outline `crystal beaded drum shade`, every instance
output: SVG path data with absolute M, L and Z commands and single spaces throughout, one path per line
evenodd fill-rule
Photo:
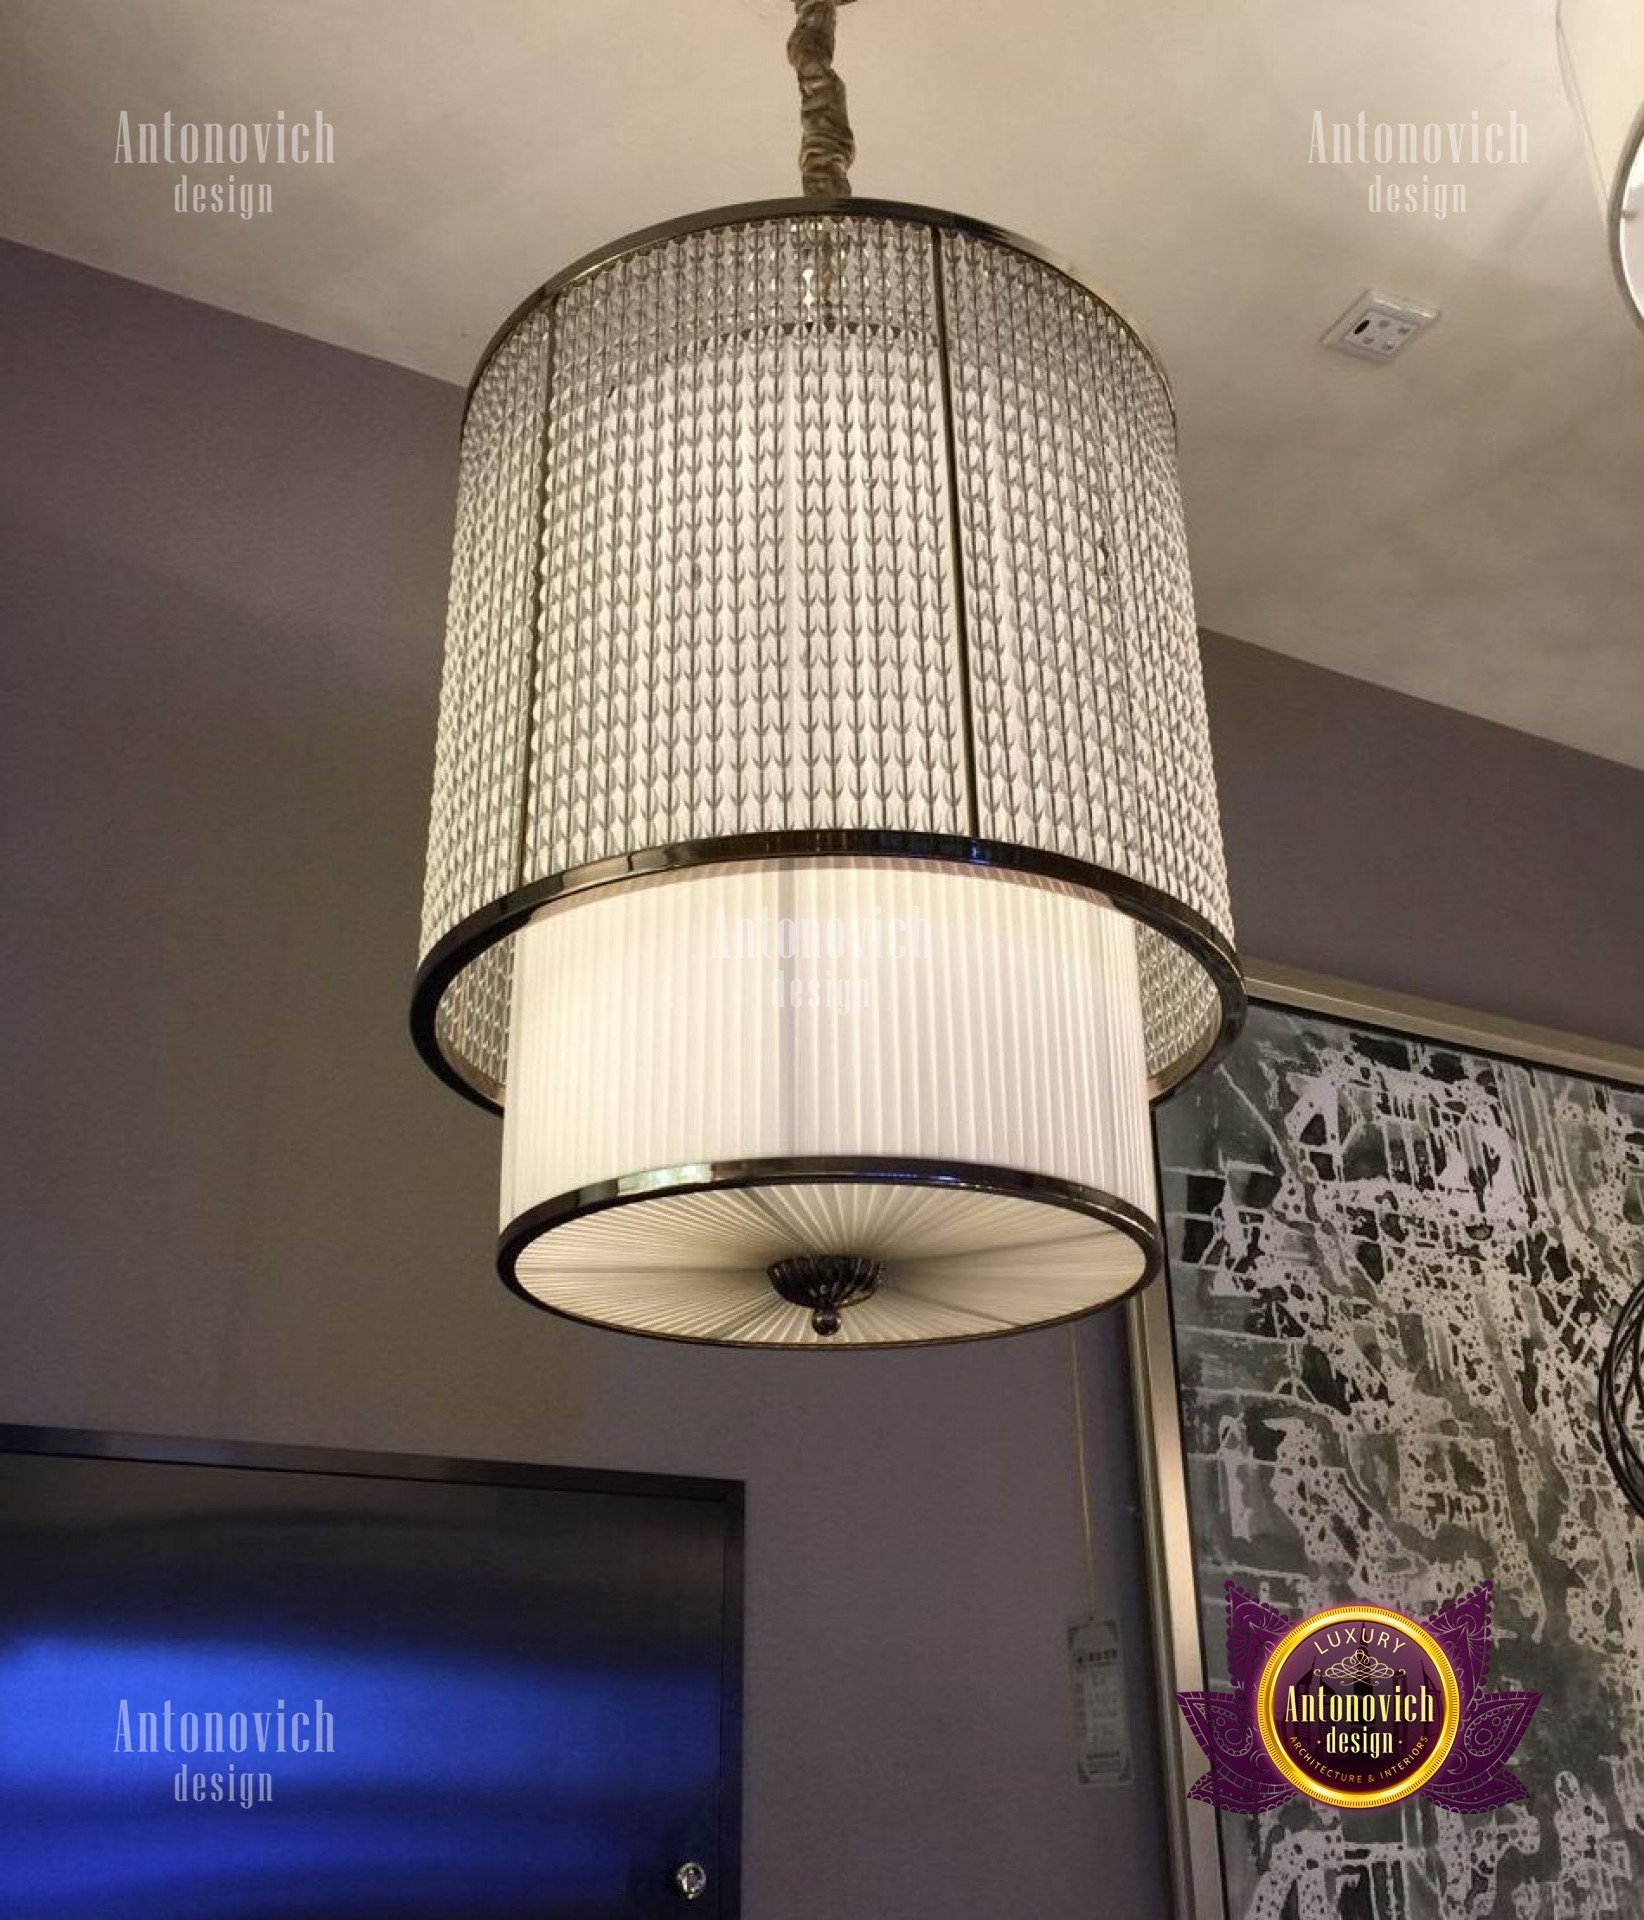
M 1147 349 L 1099 298 L 1033 254 L 949 216 L 853 201 L 826 211 L 807 201 L 711 216 L 670 238 L 642 238 L 544 292 L 506 331 L 477 376 L 465 425 L 423 931 L 422 1041 L 446 1073 L 497 1105 L 505 1084 L 510 945 L 480 946 L 528 894 L 707 842 L 838 832 L 990 843 L 1003 859 L 1090 870 L 1138 911 L 1149 1072 L 1159 1089 L 1181 1077 L 1216 1043 L 1239 999 L 1166 386 Z
M 884 1258 L 877 1293 L 844 1310 L 841 1342 L 961 1337 L 1085 1310 L 1141 1278 L 1156 1240 L 1152 1191 L 1113 1143 L 1230 1037 L 1241 1010 L 1176 474 L 1174 411 L 1153 356 L 1110 306 L 1027 246 L 957 216 L 887 202 L 806 200 L 730 209 L 635 237 L 566 272 L 520 309 L 481 363 L 465 419 L 414 1034 L 441 1077 L 507 1114 L 503 1268 L 522 1291 L 566 1311 L 695 1338 L 788 1342 L 805 1312 L 771 1293 L 771 1266 L 794 1251 Z M 1129 1021 L 1035 1027 L 1016 972 L 988 973 L 982 923 L 952 937 L 970 987 L 928 1007 L 894 968 L 867 974 L 876 1012 L 864 1022 L 836 1004 L 805 1043 L 803 1017 L 725 1019 L 700 951 L 703 913 L 737 886 L 767 915 L 798 886 L 880 887 L 894 870 L 919 899 L 1015 913 L 1019 958 L 1132 1007 Z M 1021 1049 L 1022 1096 L 968 1136 L 935 1130 L 936 1082 L 914 1098 L 909 1035 L 941 1019 Z M 815 1098 L 830 1074 L 859 1092 L 804 1133 L 754 1096 L 776 1060 L 827 1039 L 810 1075 L 782 1098 Z M 626 980 L 642 925 L 652 1010 L 620 1017 L 595 956 Z M 711 1030 L 747 1056 L 693 1095 L 686 1058 Z M 630 1104 L 656 1099 L 653 1131 L 601 1104 L 619 1076 Z M 994 1289 L 958 1255 L 968 1233 Z

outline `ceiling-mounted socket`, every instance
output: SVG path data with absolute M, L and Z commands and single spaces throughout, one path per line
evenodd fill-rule
M 1385 362 L 1397 356 L 1417 334 L 1433 324 L 1439 316 L 1436 308 L 1417 301 L 1369 290 L 1321 337 L 1323 345 L 1374 362 Z

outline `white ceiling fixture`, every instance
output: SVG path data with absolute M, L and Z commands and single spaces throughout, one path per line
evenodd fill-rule
M 1579 114 L 1593 159 L 1608 223 L 1616 273 L 1636 318 L 1644 325 L 1644 6 L 1637 0 L 1561 0 L 1558 17 L 1559 51 L 1566 83 Z
M 1384 365 L 1399 355 L 1419 333 L 1434 323 L 1439 316 L 1436 308 L 1408 299 L 1369 290 L 1323 335 L 1321 343 L 1353 356 Z
M 849 196 L 853 141 L 833 57 L 836 0 L 798 0 L 788 53 L 800 80 L 804 198 L 733 207 L 641 232 L 575 264 L 524 303 L 480 361 L 464 427 L 415 1038 L 441 1078 L 504 1115 L 500 1269 L 526 1299 L 572 1317 L 644 1334 L 738 1345 L 859 1347 L 972 1339 L 1080 1316 L 1143 1285 L 1162 1255 L 1147 1106 L 1226 1046 L 1242 1017 L 1175 466 L 1175 415 L 1162 371 L 1128 322 L 1038 249 L 957 214 Z

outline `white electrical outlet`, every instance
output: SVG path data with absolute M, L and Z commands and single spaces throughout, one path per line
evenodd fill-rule
M 1438 319 L 1438 309 L 1413 300 L 1373 291 L 1365 293 L 1322 337 L 1322 345 L 1374 362 L 1385 362 L 1397 356 L 1416 335 Z

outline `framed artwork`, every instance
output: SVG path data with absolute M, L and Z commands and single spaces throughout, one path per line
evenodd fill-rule
M 1269 968 L 1254 969 L 1250 1021 L 1231 1053 L 1156 1115 L 1169 1274 L 1129 1309 L 1179 1912 L 1183 1920 L 1585 1920 L 1635 1914 L 1644 1870 L 1644 1530 L 1613 1480 L 1600 1439 L 1595 1386 L 1610 1326 L 1644 1273 L 1644 1055 Z M 1450 1813 L 1416 1795 L 1375 1813 L 1336 1813 L 1301 1798 L 1256 1817 L 1217 1812 L 1185 1792 L 1206 1765 L 1174 1702 L 1176 1690 L 1226 1686 L 1223 1584 L 1230 1579 L 1295 1618 L 1352 1599 L 1423 1616 L 1491 1579 L 1496 1633 L 1490 1686 L 1538 1691 L 1544 1700 L 1511 1765 L 1529 1797 L 1484 1815 Z

